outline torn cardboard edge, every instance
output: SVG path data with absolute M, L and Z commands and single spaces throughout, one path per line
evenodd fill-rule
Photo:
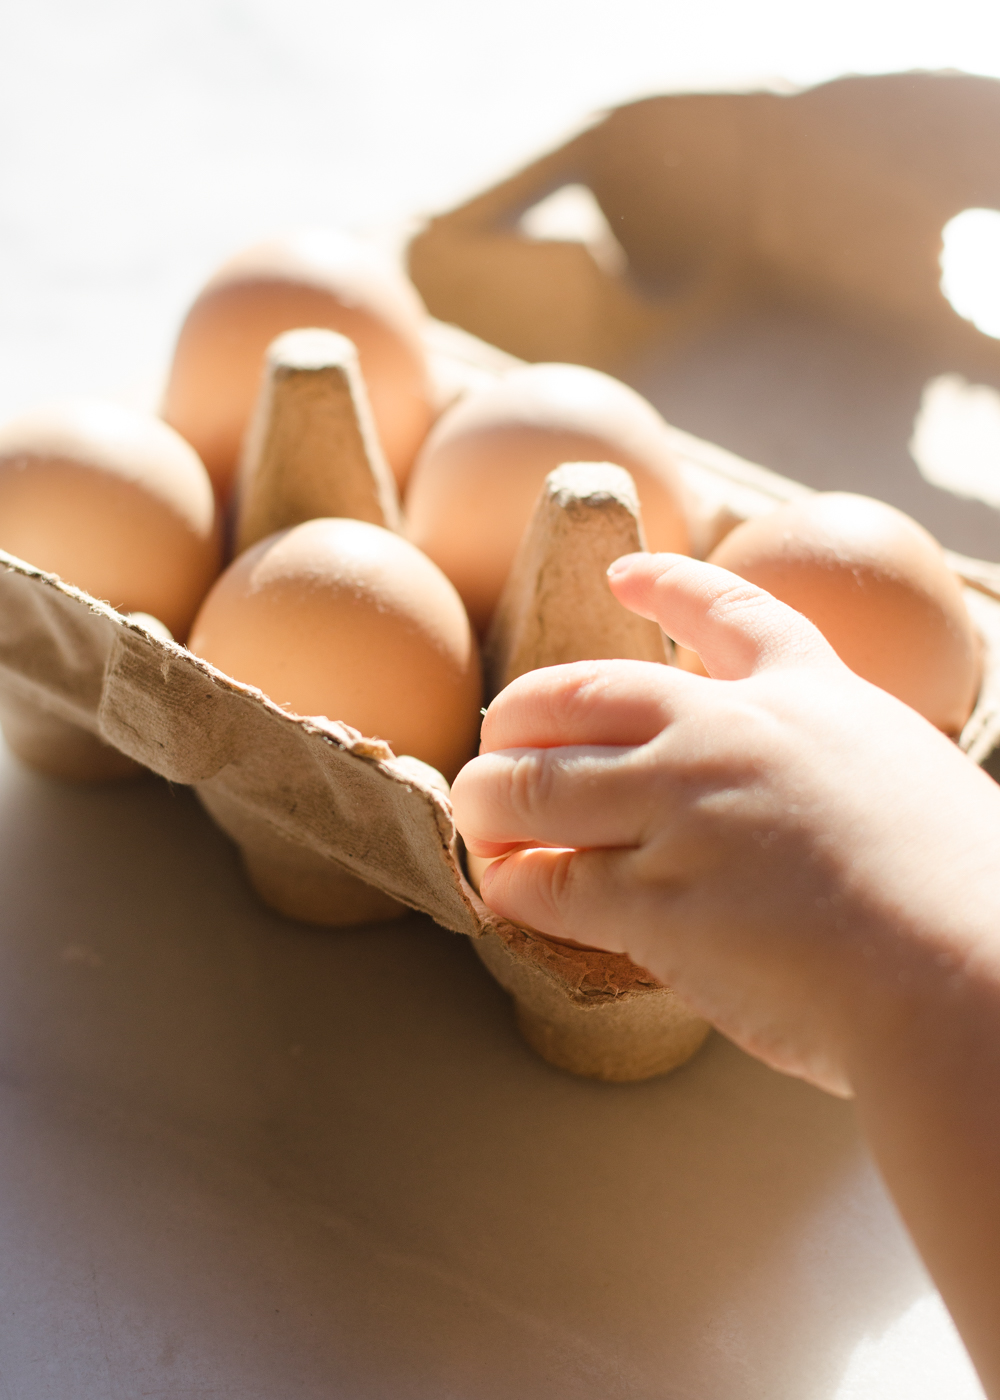
M 0 685 L 5 690 L 87 731 L 169 781 L 193 786 L 209 807 L 227 800 L 286 840 L 458 932 L 474 938 L 493 933 L 563 995 L 591 1004 L 661 988 L 624 956 L 595 952 L 578 955 L 507 923 L 488 910 L 465 880 L 458 860 L 457 839 L 442 778 L 417 760 L 395 757 L 384 741 L 367 739 L 343 723 L 288 715 L 259 691 L 228 678 L 178 644 L 162 639 L 61 580 L 0 551 Z

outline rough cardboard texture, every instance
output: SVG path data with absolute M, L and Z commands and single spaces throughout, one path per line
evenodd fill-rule
M 277 836 L 325 858 L 458 932 L 474 934 L 480 930 L 450 851 L 454 836 L 448 804 L 440 789 L 440 779 L 414 760 L 395 760 L 383 742 L 366 740 L 344 725 L 289 716 L 251 688 L 230 681 L 179 646 L 149 634 L 99 602 L 0 551 L 0 691 L 31 700 L 43 710 L 75 723 L 170 781 L 195 785 L 221 810 L 239 809 L 247 821 L 264 822 Z
M 667 1072 L 688 1060 L 703 1042 L 711 1028 L 667 988 L 624 955 L 570 947 L 497 919 L 470 889 L 470 897 L 482 921 L 482 936 L 473 942 L 480 959 L 505 990 L 512 996 L 518 1025 L 529 1045 L 551 1064 L 581 1076 L 615 1082 L 636 1081 Z
M 401 524 L 395 481 L 379 444 L 355 347 L 347 338 L 329 330 L 287 331 L 269 346 L 264 376 L 248 435 L 239 476 L 236 540 L 238 553 L 269 534 L 316 518 L 348 517 L 395 529 Z
M 124 626 L 110 660 L 100 718 L 102 734 L 122 750 L 173 781 L 192 783 L 238 841 L 240 831 L 268 827 L 280 838 L 308 849 L 458 932 L 475 933 L 477 924 L 459 887 L 459 876 L 448 850 L 454 838 L 449 809 L 440 791 L 417 775 L 415 765 L 396 762 L 384 742 L 367 740 L 343 724 L 289 716 L 251 687 L 239 685 L 183 650 Z
M 626 611 L 610 592 L 605 576 L 607 568 L 616 558 L 645 548 L 636 490 L 628 472 L 611 464 L 580 463 L 565 465 L 549 473 L 500 600 L 485 650 L 488 694 L 495 695 L 518 676 L 541 666 L 604 658 L 622 658 L 663 662 L 667 659 L 662 631 L 655 623 Z
M 684 1063 L 700 1048 L 711 1028 L 672 992 L 655 984 L 644 994 L 635 989 L 606 997 L 567 997 L 559 981 L 548 975 L 537 962 L 524 957 L 518 945 L 489 932 L 474 945 L 482 962 L 514 999 L 518 1024 L 527 1042 L 550 1063 L 581 1076 L 614 1082 L 634 1081 L 665 1073 Z
M 4 690 L 94 734 L 98 732 L 97 713 L 103 691 L 105 670 L 122 618 L 75 588 L 55 583 L 52 577 L 0 551 L 0 559 L 7 568 L 0 576 L 4 599 L 0 612 L 0 684 Z
M 198 796 L 212 817 L 239 845 L 248 881 L 265 904 L 290 918 L 326 926 L 350 926 L 395 918 L 407 913 L 406 907 L 380 890 L 352 874 L 336 859 L 337 850 L 313 849 L 283 835 L 266 815 L 247 803 L 225 776 L 196 786 Z

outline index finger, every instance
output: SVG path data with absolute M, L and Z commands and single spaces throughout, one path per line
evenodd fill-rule
M 656 621 L 674 641 L 698 654 L 712 678 L 743 679 L 766 667 L 789 661 L 836 662 L 836 654 L 816 627 L 800 613 L 729 570 L 680 555 L 639 553 L 620 557 L 608 570 L 609 586 L 618 600 L 633 612 Z
M 706 680 L 656 662 L 625 660 L 580 661 L 531 671 L 517 678 L 494 699 L 483 722 L 480 753 L 513 748 L 544 748 L 569 745 L 622 747 L 644 744 L 661 732 L 675 717 L 683 696 L 690 693 L 691 687 L 705 686 Z

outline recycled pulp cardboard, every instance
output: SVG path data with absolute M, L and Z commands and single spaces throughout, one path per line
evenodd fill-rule
M 436 772 L 333 720 L 290 716 L 257 691 L 226 677 L 176 643 L 24 562 L 0 554 L 0 683 L 5 701 L 35 711 L 49 722 L 66 723 L 172 781 L 192 785 L 211 814 L 241 845 L 258 886 L 278 903 L 289 885 L 313 899 L 325 922 L 338 899 L 344 923 L 381 916 L 396 903 L 424 911 L 445 927 L 474 938 L 483 959 L 516 1000 L 521 1026 L 537 1049 L 562 1066 L 603 1079 L 636 1079 L 669 1067 L 691 1053 L 705 1031 L 672 994 L 622 956 L 565 947 L 499 919 L 484 906 L 464 876 L 445 783 Z M 675 430 L 673 444 L 699 509 L 706 545 L 737 520 L 796 496 L 806 489 Z M 966 592 L 987 646 L 987 680 L 960 744 L 977 760 L 985 759 L 1000 740 L 996 655 L 1000 632 L 1000 570 L 985 563 L 955 561 L 971 586 Z M 449 332 L 451 374 L 460 379 L 464 367 L 454 348 L 461 342 L 466 363 L 491 360 L 474 342 Z M 557 482 L 545 508 L 561 493 L 575 510 L 588 493 L 586 482 L 575 496 Z M 620 519 L 629 492 L 622 490 L 602 492 Z

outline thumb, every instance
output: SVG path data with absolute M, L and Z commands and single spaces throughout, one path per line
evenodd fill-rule
M 698 653 L 712 678 L 738 680 L 762 669 L 793 660 L 819 662 L 836 661 L 836 655 L 816 627 L 801 614 L 766 592 L 727 570 L 680 555 L 637 553 L 621 557 L 608 568 L 609 588 L 627 609 L 654 621 L 678 644 Z

